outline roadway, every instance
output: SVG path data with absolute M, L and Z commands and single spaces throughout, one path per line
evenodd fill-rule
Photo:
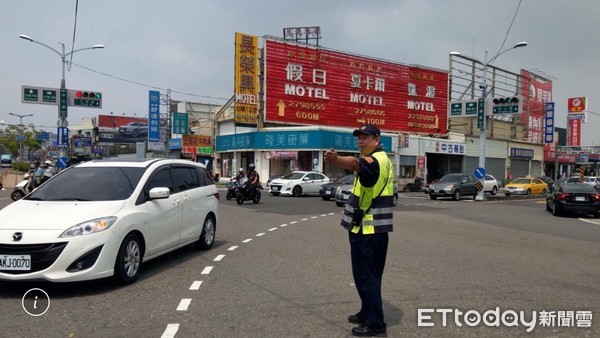
M 225 199 L 222 190 L 217 240 L 212 250 L 202 251 L 187 247 L 144 264 L 140 280 L 124 288 L 105 280 L 80 283 L 52 284 L 43 282 L 13 283 L 0 282 L 0 336 L 57 337 L 176 337 L 244 337 L 248 336 L 331 337 L 349 337 L 352 326 L 345 318 L 358 310 L 359 303 L 351 275 L 347 234 L 339 225 L 342 208 L 316 197 L 275 197 L 265 194 L 258 205 L 246 202 L 241 206 Z M 431 200 L 423 193 L 402 194 L 395 212 L 395 230 L 391 235 L 383 287 L 384 306 L 389 336 L 527 336 L 526 325 L 490 327 L 480 324 L 472 328 L 449 314 L 447 326 L 443 326 L 441 313 L 433 314 L 430 327 L 418 326 L 418 309 L 455 309 L 482 313 L 491 309 L 523 311 L 528 321 L 534 312 L 559 311 L 593 311 L 592 328 L 558 326 L 558 318 L 553 327 L 542 327 L 538 317 L 536 335 L 561 337 L 600 336 L 600 263 L 600 221 L 589 217 L 555 217 L 546 211 L 542 199 L 475 202 L 466 198 L 457 202 L 445 199 Z M 21 298 L 30 288 L 41 288 L 51 297 L 51 306 L 44 315 L 35 318 L 22 311 Z M 10 203 L 7 191 L 0 191 L 0 208 Z

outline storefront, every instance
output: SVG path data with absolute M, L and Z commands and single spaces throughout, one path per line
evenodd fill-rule
M 235 169 L 239 166 L 246 168 L 250 163 L 254 163 L 262 181 L 266 182 L 269 177 L 282 175 L 293 170 L 314 170 L 322 172 L 332 179 L 342 176 L 348 172 L 340 168 L 323 162 L 323 153 L 332 148 L 342 155 L 359 155 L 357 143 L 357 138 L 352 135 L 353 130 L 337 128 L 313 127 L 282 127 L 280 128 L 267 128 L 263 131 L 257 131 L 217 136 L 215 157 L 223 162 L 226 158 L 230 163 L 235 163 Z M 394 162 L 394 134 L 381 134 L 381 146 Z
M 512 141 L 508 143 L 508 164 L 507 177 L 510 179 L 521 177 L 538 177 L 544 175 L 542 163 L 544 154 L 542 144 L 536 144 Z
M 462 135 L 458 134 L 452 134 L 451 139 L 441 139 L 416 135 L 408 135 L 408 144 L 403 144 L 403 147 L 399 149 L 400 159 L 399 158 L 398 181 L 400 190 L 406 185 L 414 182 L 415 178 L 419 177 L 425 179 L 426 185 L 432 181 L 440 178 L 444 175 L 450 173 L 458 173 L 462 172 L 463 166 L 463 159 L 467 152 L 467 145 Z
M 498 180 L 502 182 L 507 178 L 507 153 L 508 141 L 489 138 L 486 139 L 485 160 L 485 166 L 486 172 Z M 465 173 L 474 174 L 475 169 L 479 167 L 480 139 L 479 137 L 467 137 L 467 143 L 471 145 L 465 160 Z

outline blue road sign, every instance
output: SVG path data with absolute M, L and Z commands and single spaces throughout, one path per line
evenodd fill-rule
M 57 160 L 57 164 L 59 168 L 63 169 L 67 167 L 69 162 L 69 158 L 65 157 L 62 157 Z
M 486 170 L 484 168 L 480 167 L 477 167 L 474 172 L 474 176 L 479 179 L 483 179 L 486 174 Z

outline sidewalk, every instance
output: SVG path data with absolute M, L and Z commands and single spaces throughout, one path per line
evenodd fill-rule
M 7 190 L 12 190 L 18 183 L 22 181 L 23 177 L 23 174 L 10 171 L 7 171 L 5 175 L 2 178 L 2 180 L 3 188 Z

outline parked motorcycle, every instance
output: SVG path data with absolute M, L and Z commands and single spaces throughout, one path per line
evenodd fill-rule
M 12 192 L 10 196 L 13 201 L 16 201 L 22 198 L 28 194 L 27 188 L 29 184 L 30 178 L 30 174 L 26 173 L 23 177 L 23 180 L 14 187 Z
M 261 197 L 261 193 L 259 189 L 252 187 L 251 182 L 248 181 L 246 177 L 240 180 L 239 189 L 236 199 L 237 204 L 241 205 L 245 201 L 252 200 L 255 204 L 260 202 Z
M 237 196 L 239 189 L 238 181 L 233 178 L 232 177 L 228 185 L 226 197 L 227 200 L 231 200 L 233 198 L 237 198 Z

